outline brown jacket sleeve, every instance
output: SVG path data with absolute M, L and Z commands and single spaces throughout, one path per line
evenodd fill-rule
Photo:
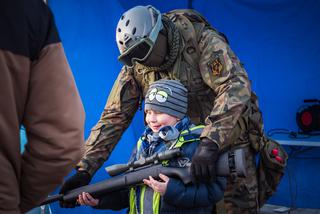
M 28 138 L 28 142 L 22 158 L 21 191 L 21 211 L 28 210 L 32 205 L 36 205 L 51 191 L 58 185 L 62 183 L 63 177 L 67 175 L 80 159 L 82 154 L 82 147 L 84 144 L 84 110 L 71 72 L 65 57 L 61 43 L 47 45 L 41 52 L 39 59 L 33 62 L 31 68 L 29 84 L 29 96 L 26 104 L 24 120 L 23 123 L 26 128 Z
M 0 182 L 0 213 L 24 213 L 40 204 L 55 187 L 62 183 L 63 179 L 81 158 L 84 142 L 84 109 L 62 47 L 51 12 L 45 3 L 41 0 L 18 1 L 14 0 L 0 0 L 0 27 L 1 31 L 0 42 L 0 71 L 1 75 L 0 82 L 0 139 L 1 143 L 0 150 L 0 173 L 1 177 Z M 28 141 L 22 155 L 20 149 L 20 130 L 21 124 L 25 126 Z

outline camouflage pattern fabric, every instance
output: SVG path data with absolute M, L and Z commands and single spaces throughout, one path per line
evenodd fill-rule
M 250 214 L 259 213 L 258 198 L 258 192 L 257 171 L 253 154 L 252 156 L 253 151 L 251 147 L 247 147 L 245 151 L 246 157 L 246 162 L 247 178 L 239 178 L 239 177 L 235 179 L 229 178 L 226 190 L 224 196 L 224 206 L 227 214 Z
M 96 125 L 92 128 L 91 133 L 86 143 L 86 150 L 85 155 L 77 167 L 86 170 L 93 175 L 107 159 L 123 133 L 129 125 L 150 84 L 159 79 L 175 79 L 181 81 L 188 90 L 188 115 L 193 123 L 197 125 L 202 123 L 206 125 L 200 137 L 206 137 L 217 143 L 221 149 L 226 149 L 243 144 L 248 144 L 248 135 L 247 131 L 251 93 L 250 81 L 244 68 L 223 37 L 211 27 L 191 22 L 184 16 L 171 14 L 170 18 L 179 30 L 183 41 L 180 47 L 180 52 L 173 66 L 168 70 L 155 72 L 137 63 L 133 69 L 123 67 L 114 85 L 100 119 Z M 246 179 L 242 179 L 242 183 L 250 184 L 256 180 L 255 175 Z M 234 204 L 247 206 L 248 198 L 244 197 L 242 202 Z M 229 198 L 235 194 L 230 187 Z M 253 159 L 254 151 L 247 156 Z M 230 199 L 228 204 L 233 203 Z M 232 210 L 232 206 L 227 206 Z M 241 191 L 237 189 L 233 191 Z

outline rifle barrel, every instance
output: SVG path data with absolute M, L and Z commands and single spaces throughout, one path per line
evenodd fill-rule
M 59 194 L 57 195 L 49 196 L 40 204 L 43 205 L 55 202 L 56 201 L 62 200 L 63 198 L 63 194 Z

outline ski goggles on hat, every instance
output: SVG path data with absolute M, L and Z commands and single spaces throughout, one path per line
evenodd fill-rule
M 150 54 L 151 53 L 157 38 L 160 31 L 163 27 L 161 19 L 161 14 L 159 13 L 156 24 L 150 33 L 148 37 L 136 39 L 139 40 L 133 45 L 121 54 L 118 58 L 119 61 L 124 64 L 130 67 L 133 67 L 135 62 L 144 62 Z

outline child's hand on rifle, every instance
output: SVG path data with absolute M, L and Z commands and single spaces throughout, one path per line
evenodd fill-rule
M 151 188 L 156 192 L 159 192 L 162 197 L 165 193 L 167 188 L 168 181 L 169 183 L 169 177 L 163 174 L 159 174 L 159 178 L 160 177 L 162 181 L 158 181 L 153 178 L 154 177 L 149 176 L 149 180 L 147 179 L 143 179 L 144 184 L 148 185 Z
M 81 205 L 93 206 L 97 206 L 99 203 L 99 199 L 96 199 L 92 197 L 89 193 L 84 192 L 78 196 L 77 203 L 79 203 Z

